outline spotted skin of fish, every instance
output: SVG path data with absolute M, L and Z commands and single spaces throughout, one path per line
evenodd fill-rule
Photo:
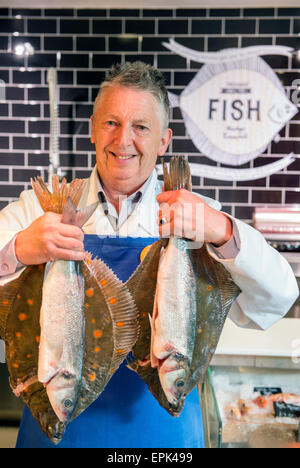
M 5 342 L 6 358 L 9 374 L 9 379 L 12 390 L 18 389 L 17 394 L 29 408 L 33 416 L 38 422 L 41 428 L 55 444 L 60 443 L 65 431 L 65 425 L 59 421 L 50 404 L 45 388 L 42 383 L 37 382 L 38 362 L 40 335 L 39 312 L 42 300 L 42 290 L 45 265 L 27 267 L 19 278 L 5 285 L 0 287 L 0 336 Z
M 128 289 L 113 273 L 105 263 L 86 252 L 85 261 L 76 263 L 76 275 L 83 278 L 83 294 L 79 301 L 83 300 L 83 316 L 85 321 L 84 334 L 84 346 L 82 370 L 76 405 L 72 406 L 71 402 L 73 395 L 68 399 L 69 387 L 73 388 L 78 384 L 73 382 L 73 372 L 68 372 L 62 368 L 46 387 L 38 379 L 39 346 L 41 341 L 40 312 L 42 305 L 42 294 L 44 281 L 45 265 L 27 267 L 19 278 L 0 287 L 0 336 L 6 343 L 6 356 L 12 389 L 28 406 L 33 416 L 38 422 L 41 428 L 54 444 L 59 444 L 63 437 L 68 423 L 79 415 L 94 401 L 98 398 L 112 376 L 136 342 L 139 331 L 138 311 Z M 55 195 L 50 201 L 44 202 L 45 209 L 50 206 L 55 208 L 58 202 L 62 208 L 67 201 L 66 183 L 62 183 L 63 193 L 58 193 L 59 186 L 57 178 L 53 181 Z M 64 410 L 67 414 L 59 415 L 65 422 L 60 420 L 54 411 L 48 397 L 47 389 L 56 382 L 56 397 L 59 402 L 65 401 Z M 82 214 L 78 212 L 69 213 L 69 220 L 82 222 Z M 42 196 L 46 190 L 41 179 L 35 188 Z M 74 188 L 82 186 L 77 183 L 72 185 L 75 198 L 79 200 L 78 194 Z M 75 358 L 80 360 L 80 349 Z

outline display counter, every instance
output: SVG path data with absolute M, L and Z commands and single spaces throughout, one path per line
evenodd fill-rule
M 210 448 L 278 448 L 290 446 L 297 442 L 300 419 L 300 319 L 290 318 L 281 320 L 266 331 L 239 328 L 232 321 L 227 320 L 209 370 L 199 390 L 204 423 L 205 437 L 205 447 Z M 288 407 L 293 413 L 276 413 L 275 408 Z M 273 395 L 262 395 L 259 389 L 273 389 Z

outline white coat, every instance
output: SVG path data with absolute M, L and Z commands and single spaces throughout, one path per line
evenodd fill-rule
M 242 292 L 232 306 L 230 311 L 229 316 L 238 326 L 246 328 L 266 329 L 270 327 L 287 313 L 299 295 L 299 291 L 295 277 L 290 266 L 283 256 L 267 244 L 263 236 L 256 230 L 245 223 L 231 217 L 234 226 L 236 243 L 238 247 L 237 255 L 233 258 L 219 258 L 217 251 L 211 245 L 207 245 L 208 252 L 217 261 L 223 264 L 231 275 L 233 280 L 240 288 Z M 29 190 L 22 193 L 19 200 L 4 208 L 0 213 L 0 273 L 5 255 L 5 247 L 19 231 L 29 226 L 35 219 L 43 214 L 42 210 L 33 191 Z M 136 208 L 120 228 L 119 236 L 158 237 L 157 213 L 159 208 L 156 199 L 157 194 L 161 192 L 162 183 L 157 180 L 156 171 L 153 171 L 146 189 Z M 83 227 L 84 234 L 116 235 L 100 203 L 93 215 Z M 79 208 L 89 205 L 98 201 L 99 185 L 96 166 L 89 179 L 85 190 L 79 204 Z M 222 207 L 217 201 L 201 196 L 207 204 L 218 210 Z M 21 273 L 22 269 L 14 274 L 2 277 L 2 284 L 15 278 Z

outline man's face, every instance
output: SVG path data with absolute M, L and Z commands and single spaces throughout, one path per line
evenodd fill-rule
M 157 156 L 164 155 L 171 139 L 172 133 L 170 129 L 163 130 L 163 110 L 159 102 L 151 93 L 115 85 L 105 88 L 102 92 L 95 114 L 92 118 L 92 128 L 91 141 L 96 147 L 96 158 L 98 171 L 106 189 L 117 191 L 123 194 L 129 195 L 138 189 L 150 175 L 156 164 Z

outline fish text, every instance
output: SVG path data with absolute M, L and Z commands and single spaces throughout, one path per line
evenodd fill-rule
M 256 122 L 261 120 L 260 113 L 260 101 L 257 101 L 253 104 L 251 100 L 242 101 L 241 99 L 232 100 L 234 101 L 215 99 L 209 99 L 209 114 L 208 116 L 209 120 L 214 120 L 216 115 L 224 121 L 231 119 L 235 121 L 239 121 L 243 119 L 252 120 L 252 118 L 256 118 Z

